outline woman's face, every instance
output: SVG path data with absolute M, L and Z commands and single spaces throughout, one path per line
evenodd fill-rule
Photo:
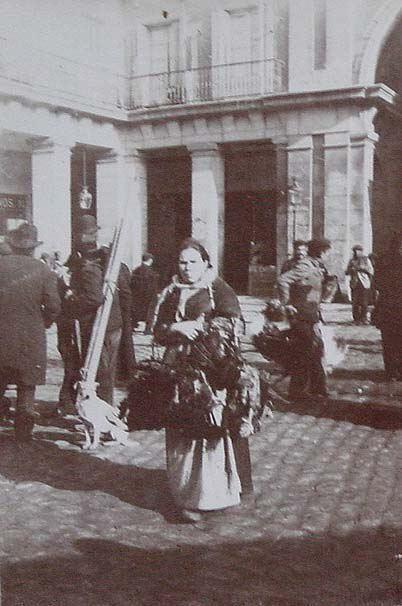
M 179 258 L 179 269 L 180 275 L 183 281 L 190 284 L 196 283 L 201 277 L 208 267 L 208 262 L 203 260 L 199 252 L 193 248 L 188 248 L 181 251 Z

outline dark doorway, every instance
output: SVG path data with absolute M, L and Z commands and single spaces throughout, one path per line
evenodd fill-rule
M 250 262 L 260 266 L 276 265 L 276 190 L 262 191 L 227 192 L 225 203 L 225 241 L 224 264 L 224 276 L 227 282 L 240 294 L 246 294 L 248 290 L 249 270 Z
M 191 164 L 189 155 L 187 150 L 183 148 L 172 148 L 161 150 L 149 155 L 147 163 L 148 191 L 148 250 L 155 256 L 155 267 L 161 276 L 162 284 L 166 284 L 177 269 L 176 259 L 178 246 L 183 239 L 191 235 Z
M 174 194 L 170 193 L 163 194 L 151 193 L 149 197 L 148 210 L 148 249 L 155 257 L 155 266 L 157 270 L 161 275 L 162 283 L 166 284 L 176 270 L 176 252 L 180 242 L 191 234 L 191 207 L 189 195 L 179 192 Z

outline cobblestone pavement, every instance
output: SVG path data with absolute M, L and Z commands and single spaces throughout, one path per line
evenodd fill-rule
M 346 334 L 352 348 L 344 365 L 331 381 L 331 391 L 340 390 L 328 404 L 312 403 L 302 409 L 289 405 L 279 407 L 261 433 L 250 440 L 256 494 L 255 502 L 209 515 L 198 524 L 179 524 L 170 501 L 164 471 L 164 432 L 132 432 L 128 447 L 104 446 L 89 455 L 81 450 L 83 438 L 72 417 L 59 420 L 53 416 L 61 370 L 54 348 L 54 335 L 49 334 L 50 358 L 48 385 L 38 390 L 38 409 L 41 413 L 32 445 L 21 447 L 14 442 L 11 425 L 0 428 L 1 581 L 1 606 L 145 606 L 315 606 L 402 606 L 401 570 L 402 562 L 400 481 L 402 428 L 398 385 L 390 395 L 381 382 L 381 361 L 377 330 L 370 327 L 347 326 L 348 307 L 328 309 L 330 321 Z M 138 334 L 136 340 L 139 357 L 148 355 L 150 341 Z M 249 320 L 258 309 L 259 302 L 245 300 Z M 259 362 L 246 338 L 243 346 L 250 359 Z

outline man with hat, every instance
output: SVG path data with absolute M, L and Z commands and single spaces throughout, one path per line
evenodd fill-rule
M 34 423 L 34 407 L 35 385 L 44 384 L 46 379 L 46 329 L 53 323 L 60 311 L 60 299 L 58 294 L 55 275 L 48 266 L 33 257 L 34 249 L 43 242 L 38 241 L 36 226 L 24 223 L 7 235 L 7 242 L 11 250 L 11 254 L 0 256 L 0 394 L 3 395 L 9 384 L 16 384 L 17 394 L 15 425 L 15 434 L 17 441 L 24 442 L 31 440 Z
M 70 289 L 66 291 L 65 307 L 69 315 L 79 321 L 79 334 L 76 339 L 80 349 L 80 366 L 83 366 L 91 335 L 93 325 L 97 311 L 104 301 L 103 290 L 103 280 L 108 258 L 108 248 L 98 248 L 97 241 L 98 227 L 94 215 L 82 215 L 78 228 L 78 243 L 77 250 L 70 258 L 67 263 L 71 271 Z M 125 341 L 127 361 L 127 369 L 131 368 L 135 361 L 132 337 L 131 310 L 130 271 L 125 265 L 121 264 L 118 280 L 104 340 L 97 377 L 99 385 L 97 392 L 99 397 L 109 403 L 113 405 L 113 391 L 116 373 L 117 359 L 121 342 L 129 335 L 129 339 Z M 75 377 L 78 378 L 78 367 Z
M 320 329 L 321 314 L 320 307 L 322 299 L 324 285 L 328 275 L 325 265 L 325 259 L 331 247 L 330 241 L 325 239 L 313 239 L 308 244 L 308 255 L 298 261 L 294 267 L 279 276 L 277 283 L 279 297 L 282 303 L 286 306 L 290 320 L 292 331 L 295 358 L 289 386 L 289 400 L 301 400 L 311 397 L 327 397 L 326 375 L 323 364 L 324 345 Z
M 360 244 L 352 247 L 353 255 L 348 264 L 345 274 L 350 276 L 350 283 L 352 302 L 352 311 L 353 319 L 355 324 L 369 324 L 368 315 L 368 308 L 371 288 L 371 284 L 374 272 L 373 266 L 369 258 L 363 254 L 363 248 Z

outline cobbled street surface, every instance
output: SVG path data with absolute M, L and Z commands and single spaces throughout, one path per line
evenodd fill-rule
M 302 606 L 402 606 L 401 476 L 402 398 L 401 384 L 390 387 L 383 383 L 379 332 L 373 327 L 350 326 L 350 306 L 328 305 L 324 315 L 330 325 L 347 338 L 349 349 L 346 360 L 330 379 L 331 401 L 305 405 L 277 404 L 273 420 L 267 420 L 261 433 L 250 440 L 255 488 L 255 502 L 208 515 L 198 524 L 181 524 L 175 516 L 165 480 L 164 432 L 131 432 L 129 446 L 104 445 L 90 455 L 82 451 L 83 436 L 74 417 L 57 418 L 54 414 L 62 371 L 55 347 L 54 331 L 49 331 L 49 354 L 48 385 L 38 389 L 38 420 L 32 445 L 18 446 L 14 441 L 11 422 L 0 427 L 1 585 L 1 606 Z M 263 305 L 260 301 L 243 297 L 246 319 L 251 322 Z M 149 339 L 137 333 L 135 337 L 139 359 L 150 355 Z M 252 362 L 264 366 L 246 336 L 243 346 L 246 355 Z M 277 388 L 286 391 L 286 381 Z M 117 400 L 125 393 L 117 391 Z

